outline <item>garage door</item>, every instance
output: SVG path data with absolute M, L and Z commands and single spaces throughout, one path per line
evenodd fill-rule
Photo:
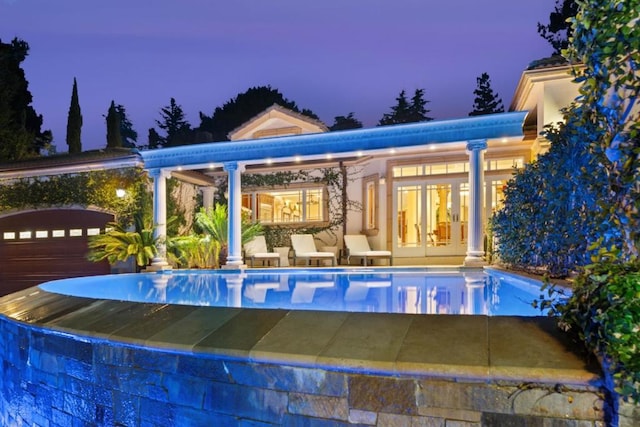
M 0 217 L 0 296 L 54 279 L 91 275 L 106 274 L 111 271 L 108 262 L 95 263 L 86 260 L 88 237 L 103 231 L 107 223 L 114 220 L 114 216 L 107 213 L 84 209 L 44 209 L 41 210 L 24 211 Z

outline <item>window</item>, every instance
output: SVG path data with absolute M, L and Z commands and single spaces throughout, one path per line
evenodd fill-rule
M 47 230 L 36 230 L 35 235 L 36 238 L 47 238 L 49 234 Z
M 363 227 L 366 234 L 372 235 L 377 233 L 378 227 L 378 194 L 379 180 L 377 175 L 371 175 L 363 178 Z
M 16 233 L 14 232 L 4 232 L 3 235 L 4 240 L 11 240 L 16 239 Z
M 69 232 L 69 236 L 72 237 L 77 237 L 82 236 L 83 229 L 70 229 Z
M 28 239 L 32 238 L 32 232 L 30 231 L 23 231 L 19 232 L 19 238 L 22 239 Z
M 328 216 L 326 188 L 322 187 L 315 187 L 311 188 L 287 189 L 264 192 L 258 191 L 250 193 L 244 193 L 242 197 L 242 204 L 244 208 L 253 212 L 253 218 L 263 223 L 284 223 L 317 222 L 326 221 Z

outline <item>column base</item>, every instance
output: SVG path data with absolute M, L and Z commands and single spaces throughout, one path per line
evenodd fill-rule
M 143 271 L 147 272 L 151 272 L 166 271 L 172 270 L 172 266 L 171 265 L 167 263 L 166 259 L 162 258 L 154 258 L 152 261 L 151 265 L 147 266 Z
M 239 270 L 246 269 L 247 267 L 247 265 L 241 262 L 237 264 L 235 263 L 227 263 L 221 266 L 221 269 L 228 270 Z
M 480 254 L 469 254 L 465 257 L 463 265 L 466 267 L 484 267 L 484 266 L 488 265 L 486 261 L 483 257 L 484 253 Z

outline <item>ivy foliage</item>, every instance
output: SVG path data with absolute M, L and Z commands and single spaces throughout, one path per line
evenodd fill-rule
M 272 224 L 263 224 L 263 233 L 268 246 L 271 250 L 275 247 L 291 247 L 290 234 L 309 234 L 316 235 L 323 232 L 327 232 L 335 237 L 335 230 L 346 223 L 346 218 L 349 211 L 361 211 L 361 205 L 356 201 L 350 199 L 344 190 L 347 183 L 358 172 L 343 166 L 308 170 L 292 171 L 281 171 L 268 174 L 243 174 L 242 183 L 244 187 L 265 188 L 286 188 L 293 184 L 306 184 L 313 183 L 326 185 L 329 194 L 328 205 L 328 222 L 318 225 L 313 225 L 309 223 L 280 225 Z
M 76 174 L 66 174 L 32 178 L 19 179 L 11 183 L 0 185 L 0 212 L 11 210 L 33 209 L 44 207 L 56 207 L 73 205 L 86 206 L 95 206 L 115 213 L 118 223 L 124 227 L 131 225 L 134 221 L 134 214 L 141 210 L 150 213 L 151 209 L 151 199 L 148 190 L 148 179 L 143 170 L 136 168 L 118 169 L 87 172 Z M 116 189 L 125 189 L 125 197 L 117 197 Z

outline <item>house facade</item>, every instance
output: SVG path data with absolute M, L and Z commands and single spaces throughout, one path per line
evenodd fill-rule
M 294 229 L 331 225 L 336 192 L 359 208 L 346 211 L 346 225 L 318 235 L 318 248 L 324 245 L 342 246 L 342 233 L 366 235 L 372 248 L 392 251 L 395 264 L 481 264 L 485 254 L 488 218 L 501 206 L 505 184 L 514 172 L 546 149 L 549 143 L 539 135 L 545 124 L 561 120 L 560 108 L 568 105 L 578 94 L 563 58 L 553 57 L 533 62 L 521 77 L 508 113 L 429 122 L 332 132 L 322 123 L 279 106 L 274 105 L 231 132 L 229 141 L 144 151 L 138 154 L 126 154 L 126 161 L 146 168 L 154 183 L 154 218 L 159 236 L 166 235 L 166 179 L 172 176 L 202 190 L 204 206 L 212 206 L 216 192 L 224 192 L 229 204 L 229 266 L 243 265 L 240 237 L 240 217 L 243 209 L 262 224 Z M 87 165 L 59 165 L 24 170 L 0 170 L 1 177 L 7 179 L 83 170 Z M 306 173 L 306 180 L 261 183 L 248 176 L 294 175 Z M 329 170 L 345 172 L 343 188 L 331 187 L 321 175 Z M 166 268 L 166 257 L 162 249 L 155 263 L 157 268 Z M 221 176 L 227 180 L 229 188 L 215 187 Z M 99 161 L 90 168 L 101 167 Z

